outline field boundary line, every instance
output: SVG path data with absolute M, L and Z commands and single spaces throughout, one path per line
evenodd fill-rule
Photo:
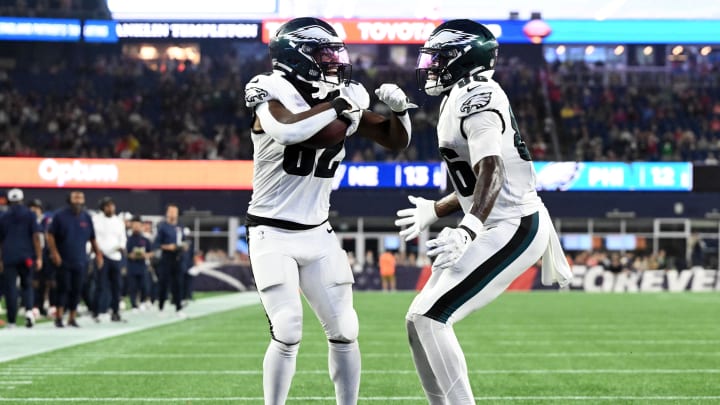
M 260 303 L 256 292 L 243 292 L 199 299 L 191 303 L 183 312 L 187 315 L 186 319 L 175 316 L 174 311 L 169 308 L 163 313 L 153 310 L 136 313 L 124 312 L 123 317 L 128 321 L 123 323 L 105 322 L 97 324 L 87 315 L 77 319 L 81 328 L 56 328 L 52 322 L 37 323 L 32 329 L 24 328 L 4 329 L 0 331 L 0 363 L 100 340 L 172 324 L 189 319 L 193 319 Z

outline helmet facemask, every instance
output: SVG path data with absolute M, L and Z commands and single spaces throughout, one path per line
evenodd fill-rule
M 418 86 L 430 96 L 437 96 L 450 89 L 459 78 L 454 78 L 449 69 L 450 65 L 463 54 L 456 48 L 448 48 L 444 49 L 438 48 L 424 48 L 420 48 L 416 71 L 416 75 Z
M 350 63 L 348 53 L 343 43 L 323 44 L 313 49 L 308 52 L 311 56 L 319 70 L 317 80 L 325 82 L 336 86 L 349 84 L 352 73 L 352 67 Z M 305 44 L 303 47 L 307 47 Z

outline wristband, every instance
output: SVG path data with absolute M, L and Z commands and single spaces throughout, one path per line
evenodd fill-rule
M 458 226 L 460 228 L 466 231 L 469 235 L 472 240 L 476 239 L 477 234 L 483 230 L 483 224 L 481 220 L 476 216 L 468 213 L 463 218 Z

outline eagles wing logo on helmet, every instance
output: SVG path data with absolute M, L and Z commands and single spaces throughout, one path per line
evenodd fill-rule
M 479 110 L 483 108 L 489 104 L 491 99 L 491 92 L 483 92 L 485 93 L 475 94 L 471 96 L 461 105 L 460 112 L 464 114 L 470 114 Z
M 438 48 L 445 46 L 461 45 L 470 42 L 478 36 L 457 30 L 450 29 L 446 29 L 438 32 L 429 39 L 425 47 L 430 48 Z
M 284 34 L 289 40 L 297 42 L 301 42 L 316 41 L 321 43 L 332 42 L 342 42 L 342 40 L 325 29 L 317 25 L 310 25 L 312 26 L 303 27 L 297 30 Z

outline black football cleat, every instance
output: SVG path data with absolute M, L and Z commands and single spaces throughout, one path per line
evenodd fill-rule
M 62 319 L 60 319 L 56 318 L 54 323 L 57 328 L 63 328 L 65 327 L 63 323 Z

